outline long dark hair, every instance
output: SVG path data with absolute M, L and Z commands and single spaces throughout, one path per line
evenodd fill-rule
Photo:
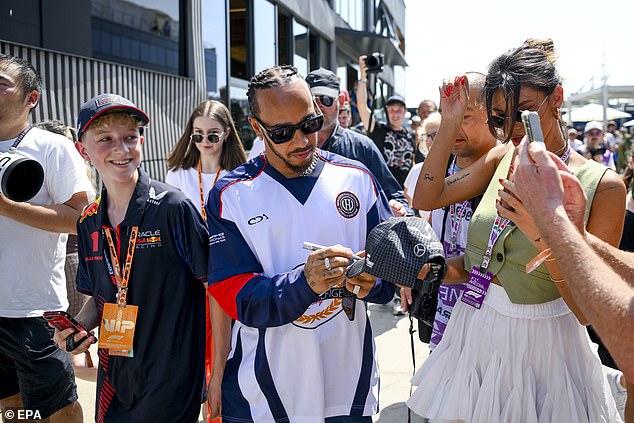
M 218 121 L 225 129 L 229 127 L 230 131 L 228 137 L 223 144 L 219 162 L 220 167 L 225 170 L 232 170 L 246 161 L 246 155 L 239 136 L 230 113 L 226 106 L 220 102 L 213 100 L 209 100 L 201 103 L 194 109 L 186 125 L 184 132 L 167 158 L 168 169 L 172 170 L 180 168 L 184 169 L 188 169 L 197 165 L 200 159 L 200 153 L 198 149 L 192 145 L 190 138 L 193 132 L 193 122 L 198 117 L 207 117 Z
M 533 39 L 528 39 L 518 48 L 507 52 L 497 57 L 489 66 L 484 89 L 490 132 L 497 138 L 506 143 L 510 140 L 515 122 L 514 118 L 519 100 L 521 86 L 526 85 L 550 95 L 556 87 L 563 83 L 555 66 L 554 45 L 552 39 L 541 40 Z M 506 104 L 505 119 L 501 137 L 497 130 L 491 123 L 492 111 L 492 101 L 494 93 L 499 89 L 503 91 Z

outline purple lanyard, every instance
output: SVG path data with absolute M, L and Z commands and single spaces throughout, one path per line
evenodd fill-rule
M 457 241 L 457 234 L 461 221 L 466 214 L 466 210 L 470 203 L 469 200 L 465 200 L 457 206 L 457 208 L 455 204 L 450 205 L 449 211 L 450 219 L 450 245 L 452 250 L 456 247 Z M 453 218 L 455 213 L 455 219 Z
M 497 215 L 491 230 L 487 248 L 485 251 L 483 258 L 482 263 L 480 267 L 483 274 L 488 268 L 492 255 L 493 248 L 500 235 L 509 223 L 511 221 L 508 219 L 504 219 Z
M 11 152 L 13 152 L 18 146 L 24 138 L 28 132 L 32 129 L 32 125 L 28 125 L 18 136 L 9 150 Z
M 569 144 L 568 147 L 564 153 L 560 158 L 566 164 L 571 155 L 572 151 L 572 150 Z

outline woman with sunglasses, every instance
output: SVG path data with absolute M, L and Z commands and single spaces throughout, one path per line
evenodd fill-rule
M 224 104 L 213 100 L 209 100 L 201 103 L 196 107 L 189 118 L 183 133 L 167 159 L 168 171 L 166 178 L 166 182 L 181 189 L 194 203 L 201 214 L 205 217 L 204 204 L 208 193 L 217 180 L 225 174 L 246 161 L 246 156 L 240 139 L 229 111 Z
M 201 103 L 196 107 L 189 118 L 184 131 L 167 159 L 168 169 L 166 182 L 182 190 L 191 200 L 206 220 L 205 201 L 210 190 L 223 175 L 246 161 L 246 156 L 240 139 L 229 111 L 225 105 L 217 101 L 209 100 Z M 218 307 L 212 304 L 212 311 L 207 302 L 206 335 L 206 353 L 205 357 L 206 381 L 210 381 L 214 364 L 214 347 L 209 313 L 225 313 Z M 220 385 L 221 377 L 216 377 L 214 386 L 210 385 L 210 396 L 214 396 L 220 403 Z M 227 337 L 225 348 L 229 350 L 229 341 Z M 217 359 L 217 366 L 225 361 Z M 217 421 L 208 417 L 209 422 Z M 210 410 L 205 406 L 208 415 Z
M 468 279 L 464 293 L 454 309 L 442 340 L 413 378 L 413 383 L 419 386 L 407 403 L 411 409 L 432 421 L 487 422 L 579 422 L 620 421 L 599 361 L 580 322 L 587 323 L 572 300 L 565 281 L 529 215 L 515 193 L 512 180 L 517 146 L 526 135 L 519 116 L 524 109 L 539 113 L 546 148 L 561 157 L 585 188 L 589 206 L 586 211 L 588 231 L 614 245 L 618 244 L 624 216 L 625 189 L 617 174 L 599 164 L 585 159 L 570 149 L 559 109 L 563 101 L 563 88 L 553 60 L 554 48 L 552 41 L 527 40 L 523 45 L 496 58 L 489 67 L 485 88 L 489 130 L 504 143 L 492 149 L 474 164 L 447 178 L 443 172 L 459 127 L 454 123 L 466 108 L 468 92 L 464 76 L 444 82 L 441 88 L 442 122 L 433 147 L 424 163 L 414 197 L 414 207 L 427 210 L 441 207 L 483 194 L 482 200 L 472 216 L 465 255 L 450 259 L 450 268 L 445 283 Z

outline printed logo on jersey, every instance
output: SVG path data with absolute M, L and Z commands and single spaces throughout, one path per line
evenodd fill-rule
M 210 235 L 209 238 L 209 246 L 225 242 L 226 241 L 226 237 L 224 232 L 220 232 L 220 233 Z
M 260 214 L 262 215 L 258 215 L 251 218 L 247 221 L 248 225 L 254 225 L 261 222 L 269 219 L 269 217 L 265 214 Z
M 161 237 L 161 232 L 159 228 L 155 230 L 151 230 L 139 231 L 137 237 L 136 245 L 138 249 L 144 249 L 160 247 L 162 246 Z
M 326 292 L 320 295 L 319 299 L 311 304 L 306 310 L 303 315 L 293 322 L 296 327 L 307 329 L 314 329 L 331 320 L 343 310 L 342 305 L 342 298 L 346 296 L 353 296 L 350 292 L 340 284 L 340 285 L 331 288 Z
M 351 192 L 347 191 L 339 194 L 336 199 L 336 207 L 338 211 L 343 217 L 348 219 L 353 218 L 357 215 L 360 209 L 360 204 L 359 200 L 356 195 Z
M 149 193 L 149 197 L 147 201 L 148 203 L 159 206 L 162 199 L 168 192 L 167 190 L 158 194 L 157 195 L 154 187 L 150 187 Z
M 79 223 L 82 223 L 86 217 L 91 216 L 97 214 L 99 207 L 101 199 L 101 197 L 99 197 L 91 204 L 85 207 L 82 213 L 80 218 Z

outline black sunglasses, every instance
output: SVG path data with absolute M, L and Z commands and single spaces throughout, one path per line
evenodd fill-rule
M 291 140 L 294 136 L 297 129 L 299 129 L 306 135 L 312 134 L 319 131 L 323 125 L 323 114 L 319 114 L 305 119 L 295 125 L 286 125 L 270 130 L 254 115 L 252 116 L 264 130 L 273 143 L 278 144 L 282 144 Z
M 190 135 L 190 140 L 195 143 L 199 143 L 201 142 L 206 138 L 209 142 L 214 143 L 216 143 L 220 141 L 220 139 L 224 133 L 224 131 L 220 133 L 212 133 L 205 135 L 207 136 L 200 134 L 194 134 Z
M 317 95 L 319 96 L 314 96 L 319 100 L 321 104 L 327 107 L 331 107 L 337 99 L 337 98 L 325 95 Z
M 505 116 L 501 116 L 491 115 L 488 119 L 486 123 L 490 123 L 493 127 L 498 129 L 502 129 L 506 120 Z M 517 110 L 514 118 L 514 122 L 518 122 L 521 123 L 522 121 L 521 115 L 524 110 Z M 536 110 L 538 113 L 545 102 L 550 96 L 550 94 L 544 98 L 541 103 Z M 533 110 L 527 109 L 531 112 Z
M 490 123 L 493 127 L 498 129 L 502 129 L 506 120 L 507 119 L 503 116 L 499 116 L 493 115 L 488 118 L 487 123 Z M 522 122 L 521 119 L 521 112 L 518 110 L 514 119 L 515 122 Z

